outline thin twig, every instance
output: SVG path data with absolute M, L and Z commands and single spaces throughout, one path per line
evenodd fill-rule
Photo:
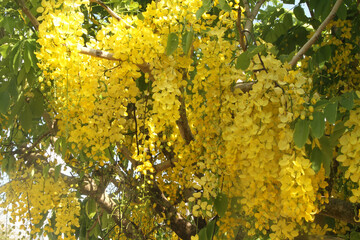
M 27 208 L 28 206 L 29 218 L 30 230 L 32 230 L 31 216 L 30 205 L 29 197 L 28 192 L 26 192 L 27 196 L 27 206 L 28 204 Z
M 244 50 L 242 51 L 246 51 L 246 45 L 244 41 L 244 37 L 241 25 L 241 7 L 239 6 L 238 10 L 238 14 L 236 24 L 239 35 L 239 43 L 241 47 Z
M 308 41 L 299 51 L 292 59 L 289 63 L 291 66 L 295 66 L 295 65 L 300 59 L 307 51 L 316 41 L 318 39 L 322 32 L 335 15 L 343 0 L 337 0 L 328 16 L 327 17 L 321 24 L 314 34 Z
M 253 72 L 255 72 L 265 70 L 266 73 L 268 73 L 268 72 L 265 66 L 260 54 L 258 52 L 257 56 L 258 55 L 260 61 L 263 68 L 261 69 L 253 70 Z M 245 29 L 245 30 L 242 31 L 245 32 L 246 34 L 246 32 L 251 36 L 253 40 L 253 43 L 256 47 L 257 45 L 256 39 L 255 37 L 253 33 L 254 32 L 251 32 Z
M 133 111 L 135 126 L 135 134 L 136 140 L 137 152 L 138 157 L 140 153 L 139 146 L 138 131 L 137 117 L 136 114 L 136 108 L 134 105 Z
M 89 238 L 89 235 L 91 231 L 95 228 L 98 223 L 98 221 L 94 221 L 94 222 L 91 227 L 87 230 L 86 235 L 86 240 L 90 239 Z
M 123 19 L 119 16 L 111 9 L 104 3 L 100 0 L 90 0 L 90 2 L 96 3 L 98 4 L 106 10 L 111 16 L 119 21 L 120 21 Z
M 127 29 L 128 28 L 132 28 L 134 27 L 129 24 L 116 13 L 104 3 L 100 0 L 90 0 L 90 2 L 96 3 L 103 7 L 112 17 L 119 21 L 123 21 L 125 24 Z
M 79 53 L 82 54 L 91 56 L 105 59 L 113 61 L 120 61 L 120 59 L 115 58 L 113 53 L 110 53 L 105 51 L 94 49 L 89 48 L 85 47 L 80 47 L 79 49 Z M 154 81 L 154 77 L 151 72 L 150 66 L 149 64 L 144 62 L 145 63 L 135 65 L 144 73 L 148 73 L 149 75 L 149 79 L 152 81 Z
M 114 229 L 117 225 L 115 223 L 107 232 L 102 239 L 106 239 L 106 238 Z
M 38 138 L 29 148 L 25 149 L 24 153 L 18 158 L 20 159 L 29 154 L 30 154 L 30 151 L 36 147 L 42 140 L 52 133 L 52 131 L 49 131 L 45 133 Z

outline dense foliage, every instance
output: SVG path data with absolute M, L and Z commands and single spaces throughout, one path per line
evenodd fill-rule
M 360 167 L 360 31 L 360 8 L 357 0 L 299 0 L 268 1 L 262 0 L 164 0 L 158 1 L 108 0 L 103 2 L 99 0 L 1 0 L 0 30 L 0 117 L 1 133 L 0 145 L 2 208 L 8 212 L 11 222 L 17 222 L 32 238 L 47 236 L 51 239 L 267 239 L 305 239 L 309 236 L 336 235 L 344 239 L 359 239 Z

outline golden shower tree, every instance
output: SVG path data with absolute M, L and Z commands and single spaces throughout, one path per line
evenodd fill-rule
M 305 239 L 309 236 L 340 235 L 348 239 L 358 239 L 360 191 L 360 89 L 359 4 L 355 1 L 333 0 L 329 1 L 201 0 L 122 1 L 78 0 L 1 0 L 0 29 L 1 78 L 0 87 L 0 113 L 1 135 L 0 144 L 2 208 L 32 236 L 47 236 L 51 239 L 251 239 Z

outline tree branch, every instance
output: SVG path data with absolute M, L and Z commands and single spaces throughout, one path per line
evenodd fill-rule
M 188 144 L 195 139 L 191 131 L 188 121 L 186 113 L 186 110 L 185 101 L 183 97 L 180 97 L 180 99 L 181 105 L 179 110 L 180 114 L 180 117 L 176 122 L 180 131 L 180 133 L 183 139 L 185 140 L 186 144 Z
M 246 16 L 249 17 L 251 14 L 251 10 L 249 4 L 247 0 L 243 0 L 243 2 L 245 9 Z
M 159 173 L 169 168 L 173 167 L 173 161 L 166 161 L 159 164 L 155 165 L 154 164 L 154 168 L 157 174 L 158 173 Z
M 85 47 L 81 47 L 80 49 L 79 47 L 79 53 L 91 56 L 109 60 L 114 61 L 120 61 L 120 59 L 115 58 L 113 53 L 105 52 L 107 51 L 93 49 Z M 143 64 L 136 64 L 137 67 L 144 73 L 148 73 L 149 75 L 150 80 L 154 81 L 154 78 L 151 72 L 150 66 L 149 64 L 144 62 Z
M 248 18 L 245 25 L 244 29 L 246 38 L 250 37 L 249 36 L 249 32 L 252 32 L 253 24 L 253 22 L 259 11 L 262 5 L 265 1 L 266 0 L 259 0 L 256 4 L 251 12 L 250 11 L 249 5 L 247 1 L 248 0 L 242 0 L 244 1 L 245 9 L 247 14 L 247 18 Z
M 113 53 L 111 53 L 104 51 L 100 50 L 92 49 L 86 47 L 82 47 L 80 48 L 79 49 L 79 53 L 91 56 L 105 59 L 115 61 L 119 61 L 119 59 L 113 57 Z
M 45 138 L 52 134 L 52 133 L 51 129 L 50 131 L 46 132 L 39 137 L 31 146 L 25 149 L 24 148 L 23 154 L 19 157 L 20 159 L 25 157 L 26 155 L 30 155 L 32 150 Z
M 257 82 L 255 81 L 251 81 L 253 82 L 239 82 L 235 84 L 234 89 L 238 89 L 237 88 L 241 90 L 244 93 L 248 92 L 252 89 L 253 85 Z
M 295 66 L 295 65 L 298 61 L 316 41 L 319 37 L 320 36 L 322 31 L 324 30 L 326 26 L 332 19 L 335 15 L 343 0 L 337 0 L 328 16 L 327 17 L 322 23 L 311 38 L 308 41 L 299 51 L 292 59 L 289 63 L 291 66 Z
M 345 222 L 350 223 L 354 225 L 360 226 L 360 222 L 356 222 L 354 218 L 358 218 L 357 214 L 358 210 L 356 204 L 353 204 L 344 200 L 332 198 L 329 198 L 329 203 L 325 205 L 325 209 L 318 214 L 321 215 L 331 217 L 335 219 L 341 220 Z
M 26 6 L 23 0 L 15 0 L 15 1 L 19 6 L 24 13 L 29 19 L 33 26 L 35 27 L 36 31 L 38 31 L 39 25 L 40 25 L 35 16 L 33 15 L 32 14 Z
M 138 165 L 138 162 L 134 159 L 131 157 L 131 153 L 127 147 L 123 145 L 123 146 L 120 147 L 120 151 L 127 160 L 130 161 L 134 168 L 135 167 Z
M 136 224 L 129 220 L 125 218 L 121 218 L 121 216 L 115 211 L 117 207 L 116 203 L 103 191 L 100 191 L 99 186 L 94 182 L 96 181 L 88 177 L 81 185 L 81 190 L 80 188 L 81 193 L 87 195 L 91 197 L 106 211 L 111 214 L 113 219 L 117 225 L 121 228 L 125 235 L 129 239 L 138 239 L 145 240 L 144 234 L 141 231 Z
M 163 212 L 170 221 L 170 226 L 172 230 L 176 233 L 178 237 L 184 240 L 190 240 L 192 235 L 193 237 L 197 233 L 197 229 L 195 225 L 191 224 L 186 218 L 182 217 L 180 213 L 178 213 L 175 207 L 169 202 L 156 184 L 154 182 L 150 190 L 153 195 L 151 199 L 156 205 L 155 210 L 161 215 Z

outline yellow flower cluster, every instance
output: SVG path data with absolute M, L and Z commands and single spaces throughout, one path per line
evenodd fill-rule
M 341 155 L 338 156 L 337 159 L 343 166 L 347 167 L 345 174 L 345 178 L 350 179 L 352 182 L 357 183 L 358 187 L 352 190 L 353 195 L 349 199 L 351 202 L 356 203 L 360 202 L 360 164 L 358 160 L 360 155 L 359 150 L 358 152 L 360 141 L 360 127 L 359 123 L 360 119 L 360 109 L 358 108 L 350 111 L 350 115 L 349 119 L 345 124 L 348 128 L 353 129 L 348 131 L 339 139 L 339 143 L 341 147 Z
M 181 204 L 177 207 L 182 211 L 191 205 L 193 215 L 209 219 L 217 214 L 211 202 L 220 192 L 237 201 L 239 208 L 229 210 L 221 221 L 220 232 L 232 236 L 237 223 L 245 224 L 251 235 L 271 231 L 274 238 L 293 238 L 299 234 L 301 224 L 312 221 L 319 208 L 318 192 L 326 186 L 324 172 L 314 173 L 305 150 L 294 147 L 292 124 L 303 110 L 302 104 L 309 99 L 305 92 L 311 85 L 311 81 L 296 71 L 289 71 L 270 54 L 260 60 L 256 55 L 252 60 L 248 70 L 256 70 L 251 74 L 235 68 L 234 55 L 239 55 L 238 44 L 235 40 L 227 40 L 228 30 L 235 29 L 237 11 L 221 12 L 217 17 L 206 13 L 198 21 L 195 14 L 203 1 L 180 0 L 176 1 L 153 1 L 143 14 L 145 19 L 141 20 L 134 16 L 126 16 L 120 21 L 113 19 L 96 33 L 96 37 L 85 43 L 81 35 L 86 32 L 81 27 L 84 18 L 79 8 L 86 1 L 63 1 L 70 11 L 58 11 L 54 0 L 43 5 L 43 19 L 39 31 L 41 49 L 37 55 L 40 60 L 39 66 L 44 72 L 45 83 L 44 90 L 50 92 L 52 107 L 56 109 L 55 117 L 59 119 L 59 134 L 73 144 L 73 151 L 77 153 L 81 151 L 96 164 L 102 165 L 109 161 L 104 153 L 107 148 L 121 148 L 122 144 L 128 146 L 134 159 L 143 162 L 136 169 L 144 174 L 152 172 L 155 161 L 163 162 L 169 159 L 160 150 L 174 151 L 174 168 L 156 177 L 161 189 L 170 200 L 174 199 L 179 190 L 196 189 L 189 201 L 194 204 Z M 185 55 L 179 46 L 171 55 L 165 55 L 169 33 L 176 33 L 181 44 L 182 30 L 194 31 L 191 54 Z M 189 145 L 182 139 L 176 121 L 180 118 L 179 110 L 183 104 L 194 139 Z M 90 48 L 106 50 L 120 61 L 100 60 L 80 53 L 78 48 L 85 45 Z M 153 213 L 149 211 L 144 216 L 134 214 L 134 222 L 151 223 Z M 246 81 L 253 84 L 250 92 L 242 92 L 237 86 Z M 61 203 L 71 209 L 75 206 L 73 201 Z M 60 217 L 66 215 L 66 209 L 59 210 Z
M 207 211 L 201 211 L 203 203 L 200 198 L 210 199 L 216 196 L 219 190 L 226 193 L 230 198 L 239 199 L 241 207 L 235 218 L 249 223 L 244 225 L 249 228 L 248 233 L 253 234 L 271 229 L 275 237 L 282 238 L 292 238 L 298 235 L 299 229 L 296 227 L 306 221 L 312 222 L 318 210 L 318 201 L 316 197 L 319 189 L 326 187 L 324 171 L 320 171 L 316 176 L 303 149 L 296 149 L 293 142 L 293 131 L 289 124 L 295 120 L 294 112 L 300 112 L 303 107 L 294 103 L 305 97 L 303 89 L 312 83 L 298 72 L 289 72 L 271 56 L 262 59 L 267 69 L 251 77 L 256 81 L 249 93 L 242 94 L 238 90 L 232 91 L 230 86 L 232 82 L 222 78 L 223 74 L 230 78 L 236 70 L 227 65 L 207 58 L 205 76 L 194 86 L 206 90 L 206 108 L 204 107 L 203 96 L 192 96 L 188 103 L 195 109 L 188 114 L 196 132 L 195 141 L 179 151 L 182 155 L 178 162 L 179 166 L 190 166 L 182 170 L 187 176 L 185 186 L 191 187 L 202 190 L 202 195 L 193 197 L 199 198 L 193 208 L 193 214 L 208 217 Z M 221 220 L 220 231 L 230 233 L 228 226 L 233 226 L 235 222 L 240 222 L 230 215 Z M 190 177 L 188 170 L 205 174 L 203 178 Z M 254 69 L 261 68 L 261 63 L 255 60 Z M 216 54 L 226 50 L 209 49 Z M 204 55 L 208 57 L 206 49 L 204 45 Z M 202 64 L 197 67 L 199 75 Z M 286 228 L 278 227 L 278 225 L 286 225 Z M 191 168 L 195 163 L 197 168 Z M 206 46 L 211 46 L 209 41 Z M 219 174 L 224 179 L 219 179 Z
M 354 37 L 352 32 L 355 28 L 352 26 L 352 22 L 349 20 L 344 20 L 338 19 L 338 20 L 330 22 L 327 26 L 324 32 L 324 40 L 319 44 L 314 46 L 315 49 L 326 46 L 331 46 L 332 49 L 330 58 L 327 64 L 326 64 L 320 69 L 314 66 L 315 70 L 312 74 L 314 76 L 320 76 L 324 75 L 323 69 L 325 71 L 325 75 L 329 76 L 326 78 L 321 77 L 319 84 L 328 91 L 328 95 L 331 96 L 331 93 L 338 93 L 339 90 L 346 92 L 353 90 L 359 90 L 360 74 L 360 68 L 358 63 L 360 59 L 360 55 L 355 50 L 360 41 L 359 37 Z M 303 67 L 308 68 L 311 63 L 307 61 L 310 59 L 306 58 L 303 62 Z
M 354 89 L 358 90 L 360 81 L 360 66 L 356 63 L 360 60 L 360 56 L 357 52 L 354 56 L 353 48 L 358 47 L 350 40 L 352 36 L 351 32 L 352 28 L 353 30 L 351 21 L 347 20 L 338 20 L 333 22 L 328 26 L 329 28 L 333 27 L 339 31 L 338 35 L 341 35 L 338 38 L 332 35 L 326 35 L 329 39 L 324 41 L 323 45 L 327 44 L 331 44 L 336 46 L 335 54 L 330 61 L 332 68 L 327 69 L 330 74 L 336 74 L 340 79 L 336 89 L 340 88 L 346 91 L 350 89 Z M 355 39 L 355 42 L 359 43 L 360 39 Z
M 6 200 L 1 203 L 1 207 L 10 206 L 8 210 L 11 214 L 10 221 L 15 222 L 21 219 L 23 225 L 28 224 L 26 230 L 31 234 L 39 232 L 43 228 L 49 232 L 54 232 L 57 234 L 64 234 L 64 239 L 75 239 L 74 235 L 75 231 L 74 226 L 79 227 L 78 218 L 80 214 L 80 206 L 77 198 L 74 192 L 70 192 L 63 179 L 59 177 L 56 182 L 53 177 L 44 178 L 42 174 L 31 168 L 20 174 L 13 176 L 13 180 L 2 187 L 1 191 L 6 193 Z M 54 223 L 49 220 L 53 217 L 55 219 Z M 46 218 L 45 222 L 43 218 Z

